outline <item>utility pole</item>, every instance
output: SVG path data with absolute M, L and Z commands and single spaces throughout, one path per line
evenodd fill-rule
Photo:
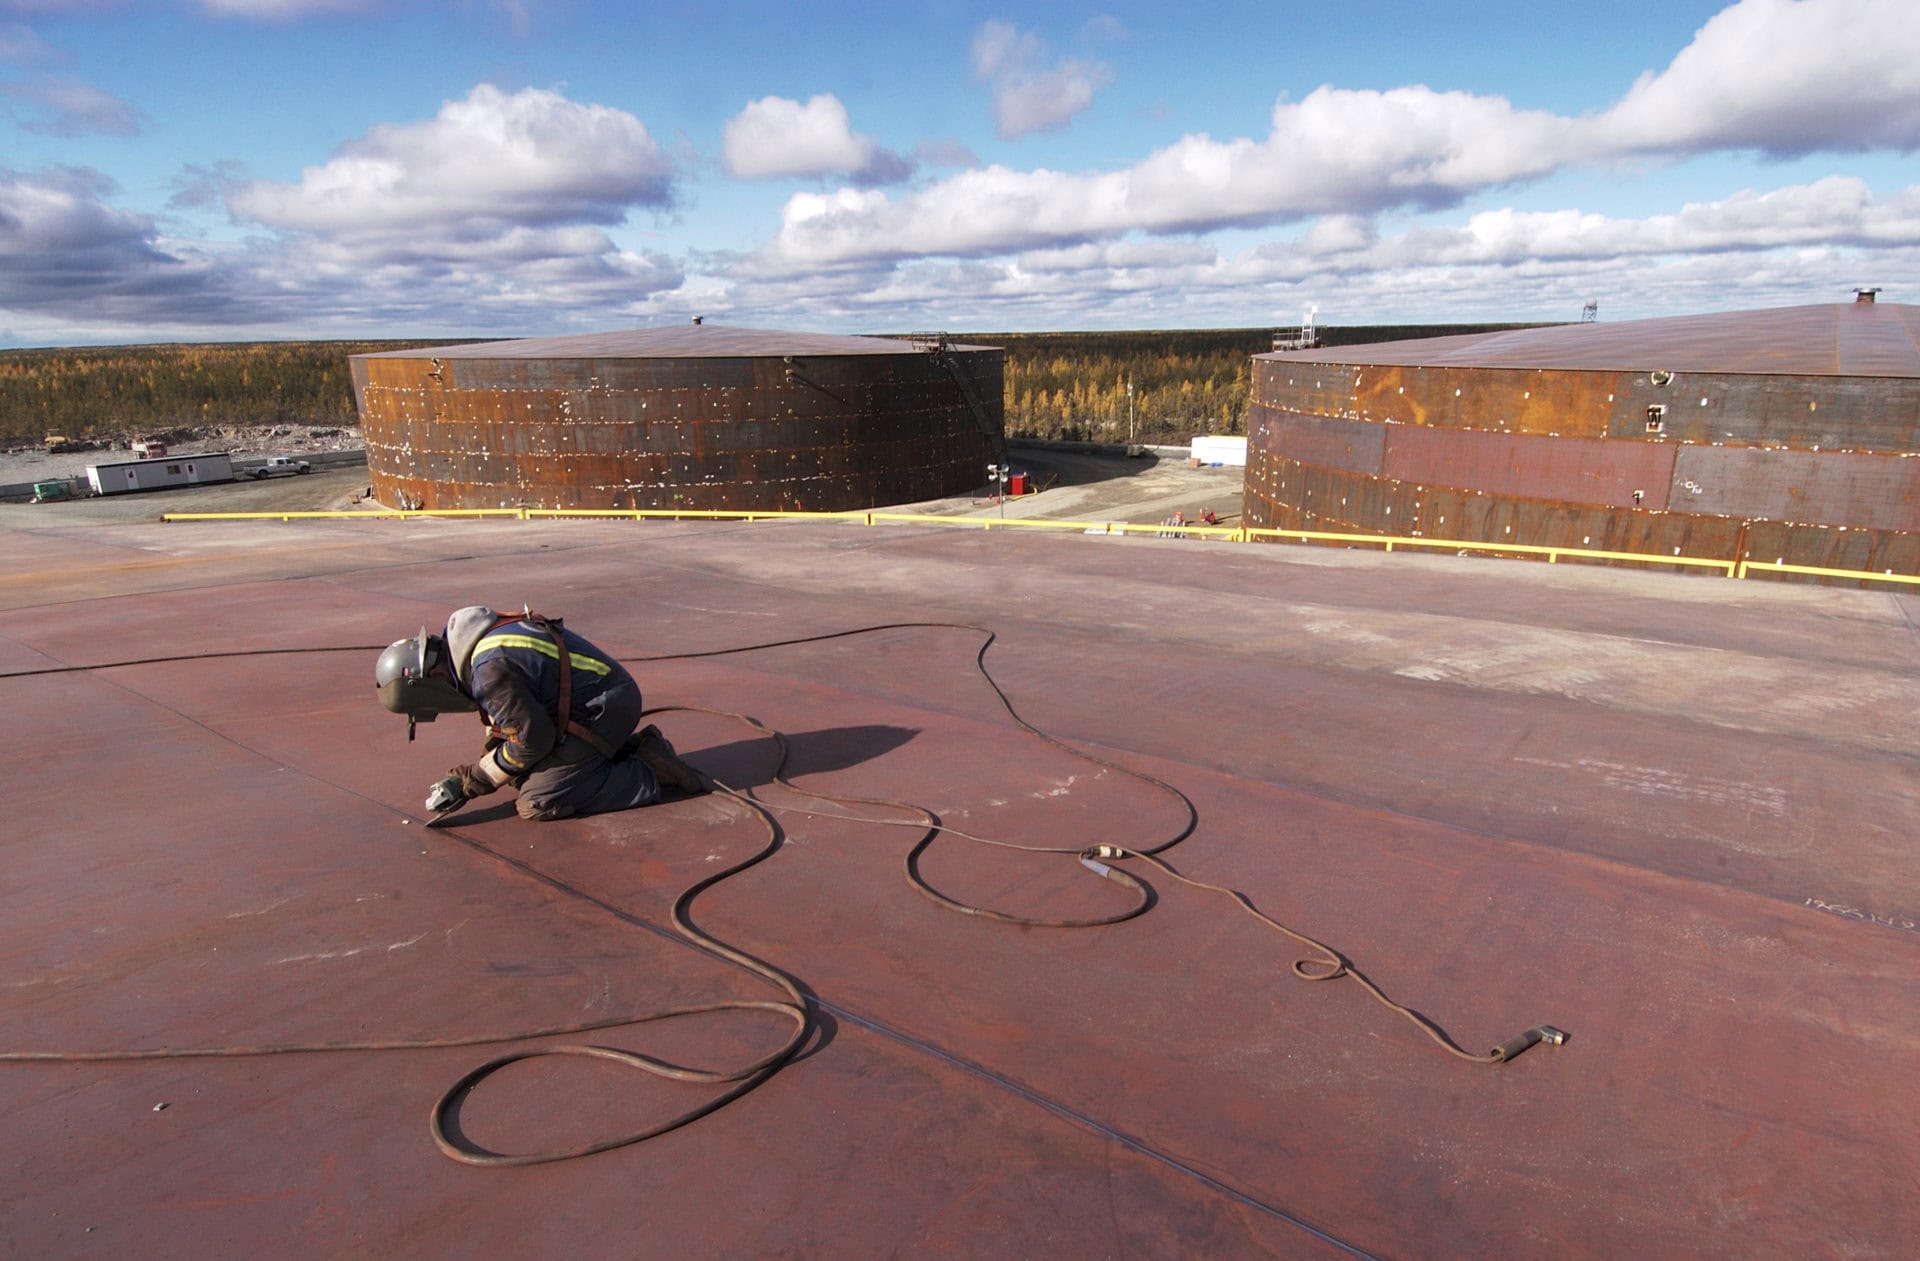
M 1126 384 L 1126 389 L 1129 405 L 1129 422 L 1128 455 L 1132 454 L 1131 449 L 1135 442 L 1134 386 L 1130 376 Z

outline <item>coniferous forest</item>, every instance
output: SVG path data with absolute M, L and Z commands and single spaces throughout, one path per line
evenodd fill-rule
M 352 354 L 451 343 L 440 341 L 361 341 L 177 344 L 0 351 L 0 444 L 37 447 L 48 433 L 93 440 L 151 435 L 203 426 L 280 424 L 351 425 L 357 420 L 347 359 Z M 1108 442 L 1183 442 L 1195 434 L 1244 434 L 1252 355 L 1272 349 L 1272 328 L 1225 330 L 955 334 L 953 341 L 1005 348 L 1005 423 L 1010 436 Z M 1322 345 L 1337 345 L 1518 327 L 1512 324 L 1330 327 L 1320 329 Z

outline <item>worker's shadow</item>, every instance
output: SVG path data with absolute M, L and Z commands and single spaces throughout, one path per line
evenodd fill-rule
M 780 765 L 780 744 L 774 739 L 761 736 L 695 749 L 682 749 L 683 756 L 705 774 L 741 791 L 773 782 L 776 773 L 791 778 L 846 769 L 877 758 L 900 747 L 918 735 L 920 730 L 873 723 L 800 732 L 782 732 L 788 751 L 784 767 Z
M 784 769 L 779 768 L 780 747 L 776 739 L 760 736 L 697 749 L 683 746 L 682 755 L 702 773 L 742 792 L 772 782 L 776 771 L 789 778 L 844 769 L 872 760 L 900 747 L 919 734 L 918 729 L 872 724 L 824 729 L 808 732 L 783 732 L 788 754 Z M 516 814 L 512 798 L 457 811 L 448 821 L 463 826 L 503 820 Z

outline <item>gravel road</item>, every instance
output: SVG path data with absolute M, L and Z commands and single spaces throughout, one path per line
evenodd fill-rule
M 1012 466 L 1045 490 L 999 503 L 984 486 L 977 494 L 900 507 L 904 510 L 938 515 L 1027 517 L 1040 519 L 1158 523 L 1178 511 L 1194 522 L 1203 508 L 1212 508 L 1224 525 L 1239 523 L 1243 468 L 1190 468 L 1185 461 L 1163 456 L 1129 458 L 1114 454 L 1019 447 L 1013 453 Z M 304 475 L 43 504 L 0 503 L 0 523 L 23 528 L 73 523 L 151 521 L 173 512 L 254 512 L 350 509 L 369 486 L 363 452 L 357 462 L 328 466 L 319 460 L 354 460 L 354 453 L 320 454 L 314 472 Z M 96 452 L 50 458 L 58 466 L 39 475 L 50 476 L 83 470 L 85 463 L 114 458 L 114 453 Z M 0 483 L 31 481 L 35 472 L 19 470 L 12 462 L 23 457 L 0 457 Z M 50 460 L 33 452 L 31 459 Z

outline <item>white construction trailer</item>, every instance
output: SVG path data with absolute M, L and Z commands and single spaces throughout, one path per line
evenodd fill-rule
M 91 492 L 95 496 L 203 484 L 235 481 L 231 457 L 226 453 L 207 453 L 112 462 L 87 466 L 86 473 Z

